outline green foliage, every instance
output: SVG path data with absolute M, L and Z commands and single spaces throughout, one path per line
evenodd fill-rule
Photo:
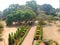
M 7 16 L 6 21 L 7 25 L 10 25 L 14 22 L 18 22 L 27 21 L 25 22 L 30 21 L 31 21 L 35 19 L 36 18 L 36 14 L 31 10 L 27 9 L 29 10 L 21 11 L 23 10 L 18 10 L 13 12 Z
M 43 40 L 43 34 L 42 25 L 40 23 L 40 40 Z
M 8 26 L 12 24 L 13 18 L 12 14 L 11 14 L 7 16 L 6 21 L 6 22 Z
M 25 21 L 30 21 L 36 18 L 36 14 L 31 10 L 26 10 L 24 13 L 24 17 Z
M 46 12 L 50 11 L 51 8 L 52 10 L 52 6 L 48 4 L 45 4 L 41 6 L 42 10 L 46 11 Z
M 0 41 L 4 40 L 3 39 L 2 34 L 3 29 L 3 25 L 4 24 L 0 23 Z
M 16 34 L 15 32 L 13 36 L 13 33 L 9 34 L 9 39 L 8 37 L 9 45 L 14 45 L 14 44 L 18 45 L 22 45 L 21 44 L 26 36 L 29 30 L 25 27 L 24 26 L 20 27 L 17 29 Z
M 9 39 L 8 37 L 9 45 L 13 45 L 14 43 L 14 39 L 12 34 L 9 34 Z
M 14 11 L 18 10 L 19 9 L 19 5 L 17 4 L 10 4 L 12 5 L 8 5 L 10 6 L 4 10 L 3 13 L 3 14 L 6 19 L 6 16 L 10 14 Z
M 48 45 L 54 45 L 52 44 L 58 45 L 58 43 L 56 41 L 50 40 L 48 41 Z
M 44 11 L 45 11 L 46 14 L 49 14 L 54 16 L 55 14 L 56 16 L 55 12 L 56 14 L 55 8 L 54 8 L 49 4 L 44 4 L 42 5 L 41 5 L 40 9 Z
M 33 1 L 28 1 L 27 0 L 26 5 L 13 4 L 9 5 L 9 7 L 4 10 L 3 13 L 3 14 L 6 19 L 6 16 L 12 13 L 18 11 L 16 10 L 21 10 L 26 11 L 27 9 L 32 10 L 38 15 L 38 12 L 41 11 L 45 12 L 47 14 L 52 15 L 56 15 L 56 9 L 54 8 L 49 4 L 38 5 L 35 0 L 31 0 Z
M 26 4 L 29 8 L 30 7 L 35 13 L 37 10 L 37 5 L 36 1 L 32 0 L 34 1 L 27 1 Z
M 42 40 L 37 40 L 36 45 L 39 45 L 41 41 Z
M 0 24 L 0 34 L 2 34 L 3 28 L 3 24 L 1 22 Z
M 36 30 L 34 38 L 34 40 L 43 40 L 43 32 L 41 23 L 39 23 Z
M 25 5 L 20 5 L 19 11 L 20 10 L 24 10 L 22 11 L 28 10 L 26 9 L 33 10 L 31 8 Z

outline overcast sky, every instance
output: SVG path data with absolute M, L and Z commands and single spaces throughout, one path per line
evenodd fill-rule
M 11 4 L 17 4 L 21 5 L 26 3 L 26 1 L 31 1 L 29 0 L 0 0 L 0 10 L 2 11 L 7 8 L 9 8 L 7 7 Z M 47 4 L 51 4 L 54 8 L 58 8 L 59 6 L 59 0 L 36 0 L 38 5 L 39 3 L 41 5 L 46 3 Z

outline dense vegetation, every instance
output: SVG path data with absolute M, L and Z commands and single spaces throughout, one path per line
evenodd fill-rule
M 20 23 L 24 21 L 27 23 L 27 21 L 32 21 L 36 18 L 36 14 L 31 10 L 27 10 L 23 11 L 22 10 L 18 10 L 14 12 L 13 12 L 7 16 L 6 21 L 7 25 L 11 25 L 13 22 L 17 22 Z
M 2 12 L 0 14 L 3 17 L 3 19 L 6 19 L 6 23 L 7 23 L 7 25 L 12 25 L 13 24 L 13 22 L 17 22 L 20 23 L 25 21 L 25 24 L 27 22 L 36 20 L 38 17 L 41 17 L 40 15 L 44 14 L 45 17 L 44 18 L 48 18 L 49 19 L 50 17 L 56 16 L 57 13 L 57 11 L 56 11 L 57 9 L 53 8 L 50 4 L 43 4 L 43 5 L 39 5 L 36 3 L 36 1 L 32 0 L 32 1 L 27 1 L 25 5 L 19 5 L 19 4 L 11 4 L 8 8 L 5 9 L 2 14 Z M 46 16 L 45 15 L 46 15 Z M 43 18 L 43 17 L 42 18 Z M 40 19 L 39 20 L 40 20 Z
M 36 43 L 39 41 L 39 42 L 43 40 L 43 33 L 42 24 L 40 22 L 37 26 L 36 31 L 34 37 L 34 41 L 32 42 L 35 42 L 36 40 Z M 35 45 L 39 45 L 39 44 L 35 44 Z M 33 44 L 34 44 L 35 43 L 33 43 Z

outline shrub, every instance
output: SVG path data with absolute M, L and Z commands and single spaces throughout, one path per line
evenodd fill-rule
M 57 45 L 59 44 L 55 41 L 51 40 L 50 40 L 48 42 L 49 45 L 54 45 L 52 44 Z
M 39 45 L 41 41 L 42 40 L 37 40 L 36 45 Z
M 0 28 L 3 28 L 3 26 L 0 22 Z
M 2 35 L 1 33 L 0 35 L 0 41 L 2 41 L 3 40 Z

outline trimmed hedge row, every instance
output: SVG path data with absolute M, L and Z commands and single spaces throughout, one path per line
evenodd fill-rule
M 34 40 L 42 40 L 43 38 L 43 34 L 42 25 L 40 23 L 37 27 L 34 37 Z
M 42 40 L 44 41 L 38 40 L 37 39 L 36 45 L 40 45 L 41 42 L 46 45 L 58 45 L 58 43 L 57 42 L 52 40 L 46 41 Z
M 58 45 L 58 43 L 56 41 L 53 41 L 53 40 L 48 40 L 48 41 L 45 41 L 43 40 L 43 30 L 42 30 L 42 26 L 41 23 L 39 25 L 40 25 L 40 38 L 38 38 L 38 40 L 35 39 L 36 40 L 36 45 L 40 45 L 41 42 L 43 42 L 43 44 L 45 44 L 45 45 Z M 37 30 L 36 30 L 35 35 L 36 35 Z M 38 26 L 37 27 L 38 27 Z M 36 37 L 35 38 L 36 38 Z
M 9 34 L 9 45 L 21 45 L 21 44 L 26 36 L 30 28 L 28 27 L 21 27 L 17 29 L 16 33 L 12 34 L 14 33 Z
M 34 37 L 34 40 L 36 40 L 36 45 L 39 45 L 40 43 L 43 39 L 43 35 L 42 24 L 40 23 L 38 23 L 36 30 Z
M 29 31 L 26 31 L 24 36 L 23 37 L 18 40 L 20 40 L 17 44 L 17 45 L 21 45 L 21 44 L 25 38 L 27 34 Z

